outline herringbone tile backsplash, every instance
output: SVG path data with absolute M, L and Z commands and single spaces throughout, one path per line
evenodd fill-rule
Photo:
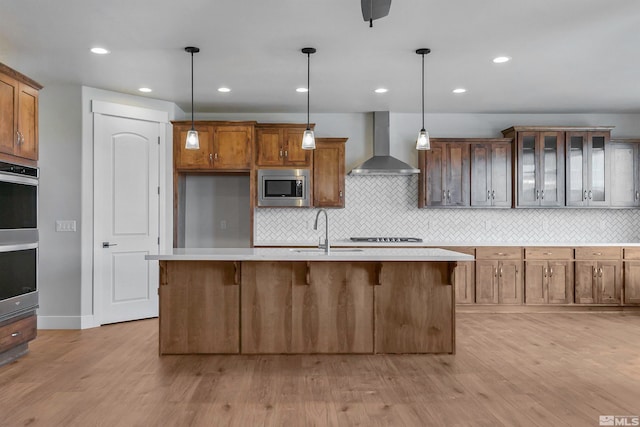
M 573 243 L 640 243 L 640 209 L 417 209 L 418 175 L 408 176 L 346 176 L 346 208 L 329 210 L 331 239 L 347 239 L 353 236 L 399 236 L 423 238 L 426 243 L 432 242 L 440 244 L 473 243 Z M 324 221 L 320 232 L 312 229 L 317 209 L 257 209 L 255 217 L 256 223 L 256 242 L 267 241 L 301 241 L 316 240 L 324 231 Z

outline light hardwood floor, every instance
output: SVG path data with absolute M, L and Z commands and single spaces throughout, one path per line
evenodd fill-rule
M 0 426 L 190 426 L 322 426 L 326 425 L 399 426 L 598 426 L 598 415 L 640 415 L 640 316 L 621 313 L 495 314 L 467 313 L 457 314 L 457 355 L 289 356 L 158 356 L 157 319 L 113 325 L 84 331 L 39 331 L 39 337 L 30 344 L 30 353 L 15 363 L 0 368 Z

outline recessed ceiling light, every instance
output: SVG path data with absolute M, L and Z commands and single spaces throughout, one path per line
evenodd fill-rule
M 494 64 L 495 63 L 505 63 L 511 60 L 511 58 L 506 56 L 499 56 L 493 59 Z
M 222 87 L 218 88 L 218 91 L 223 93 L 227 93 L 231 91 L 231 89 L 227 87 Z
M 147 93 L 152 92 L 152 89 L 151 89 L 147 87 L 140 87 L 138 90 L 141 92 Z
M 303 87 L 300 87 L 295 90 L 300 93 L 304 93 L 308 92 L 308 89 Z
M 102 55 L 111 53 L 110 52 L 110 51 L 104 48 L 100 47 L 94 47 L 89 50 L 92 52 L 92 53 Z
M 388 89 L 384 88 L 378 88 L 373 91 L 376 93 L 384 93 L 388 92 Z
M 467 90 L 464 88 L 457 88 L 452 91 L 452 92 L 456 94 L 461 94 L 466 92 Z

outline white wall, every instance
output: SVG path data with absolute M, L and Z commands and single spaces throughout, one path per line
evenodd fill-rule
M 250 219 L 250 176 L 225 175 L 217 176 L 194 174 L 186 177 L 185 188 L 185 247 L 249 247 L 251 234 Z
M 92 255 L 93 249 L 93 119 L 90 106 L 93 99 L 169 112 L 170 119 L 180 119 L 185 115 L 174 103 L 73 85 L 49 84 L 40 92 L 39 123 L 40 166 L 41 170 L 39 218 L 40 228 L 40 307 L 38 311 L 38 327 L 46 329 L 72 329 L 95 326 L 93 315 Z M 166 247 L 172 247 L 172 219 L 171 198 L 169 198 L 165 215 L 164 234 Z M 55 223 L 57 219 L 76 220 L 77 224 L 77 233 L 55 233 Z M 164 187 L 172 194 L 172 173 L 165 173 Z M 172 159 L 170 142 L 165 148 L 165 164 L 171 165 Z M 166 136 L 166 141 L 173 141 L 170 128 Z
M 66 85 L 51 85 L 41 90 L 39 97 L 39 164 L 41 176 L 39 190 L 39 229 L 40 239 L 39 262 L 39 290 L 40 306 L 38 310 L 39 327 L 45 326 L 42 321 L 46 318 L 51 326 L 62 325 L 75 320 L 79 314 L 81 293 L 80 283 L 81 271 L 80 232 L 82 228 L 81 217 L 81 159 L 82 137 L 81 90 L 80 86 Z M 73 220 L 77 222 L 77 232 L 55 232 L 55 220 Z

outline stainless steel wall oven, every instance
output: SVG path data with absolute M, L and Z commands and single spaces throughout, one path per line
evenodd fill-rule
M 34 310 L 38 304 L 38 256 L 39 246 L 38 223 L 38 187 L 39 169 L 5 162 L 0 162 L 0 321 L 28 311 Z

